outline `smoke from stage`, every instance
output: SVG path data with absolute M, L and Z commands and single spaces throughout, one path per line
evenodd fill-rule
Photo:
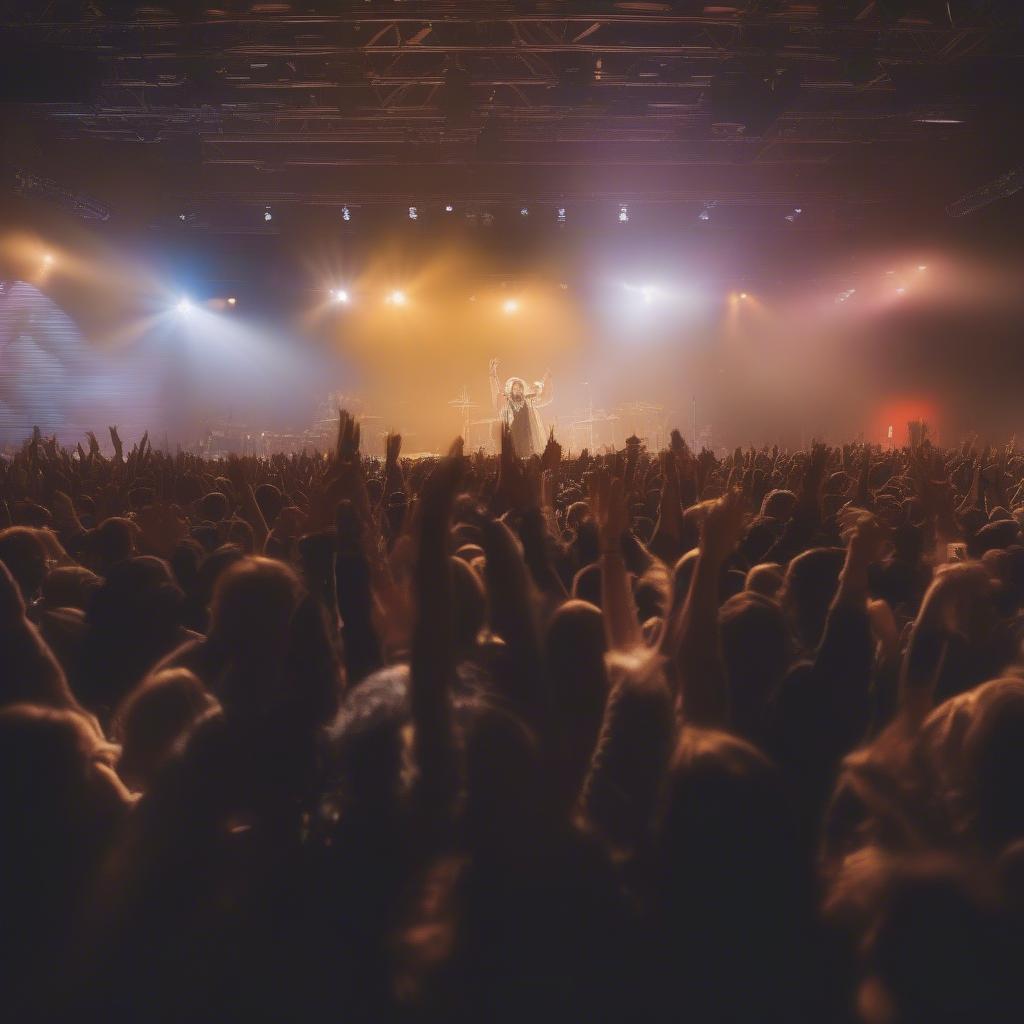
M 307 259 L 303 286 L 257 289 L 177 274 L 111 246 L 93 251 L 38 238 L 7 240 L 7 279 L 0 294 L 0 444 L 17 446 L 35 425 L 72 445 L 97 424 L 116 423 L 129 439 L 148 429 L 158 440 L 199 450 L 273 451 L 325 444 L 339 404 L 349 405 L 363 421 L 366 451 L 376 451 L 386 430 L 402 431 L 408 452 L 439 450 L 460 433 L 471 448 L 493 446 L 496 418 L 486 372 L 496 358 L 502 380 L 515 375 L 532 384 L 551 372 L 552 394 L 542 419 L 570 449 L 620 447 L 631 433 L 657 447 L 677 425 L 688 439 L 717 448 L 749 442 L 799 444 L 813 437 L 856 438 L 903 443 L 908 419 L 927 419 L 933 434 L 950 441 L 967 425 L 1008 433 L 1018 429 L 1013 380 L 1021 358 L 1006 340 L 1021 309 L 1012 266 L 987 265 L 955 253 L 908 251 L 863 255 L 853 269 L 838 259 L 822 262 L 815 275 L 733 273 L 725 257 L 709 263 L 681 245 L 660 253 L 638 247 L 563 261 L 544 260 L 506 272 L 482 265 L 472 247 L 449 246 L 413 257 L 398 244 L 383 246 L 358 267 L 343 259 Z

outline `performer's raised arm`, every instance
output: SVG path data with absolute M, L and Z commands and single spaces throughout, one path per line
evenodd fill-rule
M 500 414 L 501 410 L 501 404 L 502 390 L 498 375 L 498 359 L 492 358 L 489 364 L 489 377 L 492 405 L 496 414 Z
M 547 370 L 535 394 L 534 403 L 534 408 L 541 408 L 550 404 L 553 400 L 553 389 L 551 371 Z

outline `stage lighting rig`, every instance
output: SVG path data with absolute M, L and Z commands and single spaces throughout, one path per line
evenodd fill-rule
M 949 216 L 954 217 L 965 216 L 1001 199 L 1009 197 L 1024 188 L 1024 165 L 1005 173 L 986 185 L 971 192 L 946 207 Z
M 620 205 L 618 215 L 618 221 L 621 223 L 628 223 L 630 218 L 628 208 L 626 205 Z
M 66 207 L 84 219 L 106 221 L 110 218 L 111 210 L 100 202 L 85 195 L 74 192 L 49 179 L 44 178 L 24 170 L 16 169 L 14 173 L 14 190 L 16 194 L 50 201 Z

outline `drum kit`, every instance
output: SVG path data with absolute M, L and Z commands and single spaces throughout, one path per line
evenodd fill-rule
M 591 399 L 586 408 L 576 411 L 575 416 L 561 422 L 561 433 L 568 442 L 570 451 L 579 451 L 585 448 L 592 452 L 618 450 L 624 448 L 628 437 L 637 437 L 646 448 L 654 450 L 664 445 L 666 436 L 664 407 L 650 403 L 636 401 L 619 406 L 610 411 L 594 407 Z M 588 398 L 590 393 L 590 386 L 586 383 Z
M 500 450 L 501 436 L 500 428 L 501 420 L 495 416 L 473 419 L 473 411 L 481 408 L 479 404 L 471 401 L 465 385 L 457 397 L 448 401 L 448 406 L 459 411 L 461 418 L 461 435 L 464 439 L 466 452 L 482 450 L 492 455 Z

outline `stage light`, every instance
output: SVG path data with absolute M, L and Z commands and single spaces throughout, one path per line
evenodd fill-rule
M 710 212 L 708 208 L 705 208 L 699 213 L 698 218 L 700 221 L 707 222 L 710 220 Z
M 52 253 L 45 253 L 42 258 L 42 261 L 47 267 L 52 266 L 55 261 L 55 258 Z
M 566 214 L 566 207 L 559 207 L 557 211 L 557 224 L 565 224 L 567 219 Z
M 178 214 L 178 218 L 181 222 L 185 222 L 187 218 L 187 217 L 186 213 L 182 212 Z
M 524 206 L 519 210 L 521 217 L 526 217 L 530 214 L 528 208 Z
M 920 273 L 927 270 L 927 265 L 918 265 L 917 269 Z
M 350 298 L 348 292 L 343 289 L 332 289 L 330 292 L 330 296 L 333 302 L 337 304 L 348 304 Z
M 342 208 L 342 217 L 343 221 L 348 222 L 351 220 L 351 213 L 350 209 L 346 204 Z
M 407 302 L 407 297 L 403 291 L 399 290 L 394 290 L 388 295 L 387 302 L 391 305 L 399 307 L 405 306 Z
M 790 213 L 785 216 L 785 218 L 788 222 L 793 223 L 801 216 L 803 211 L 802 208 L 796 207 Z
M 907 290 L 905 286 L 901 286 L 896 288 L 896 294 L 901 295 L 905 294 Z
M 272 222 L 273 216 L 271 210 L 269 206 L 265 209 L 264 216 L 264 222 Z
M 415 206 L 410 206 L 408 209 L 408 215 L 409 219 L 414 221 L 418 219 L 418 208 Z
M 502 307 L 505 314 L 510 315 L 514 314 L 520 310 L 519 302 L 515 299 L 509 299 L 505 300 Z
M 738 295 L 741 300 L 745 300 L 748 298 L 748 294 L 746 292 L 742 292 Z
M 645 302 L 649 304 L 653 301 L 657 294 L 657 290 L 654 286 L 646 285 L 641 288 L 641 293 Z
M 450 214 L 450 213 L 454 212 L 454 208 L 453 204 L 449 203 L 445 205 L 445 212 Z
M 618 221 L 621 223 L 627 223 L 629 220 L 628 206 L 624 205 L 619 206 Z
M 180 314 L 187 314 L 191 312 L 193 308 L 191 301 L 187 296 L 182 296 L 176 305 L 175 309 Z
M 233 306 L 237 305 L 237 300 L 234 296 L 226 298 L 228 305 Z

